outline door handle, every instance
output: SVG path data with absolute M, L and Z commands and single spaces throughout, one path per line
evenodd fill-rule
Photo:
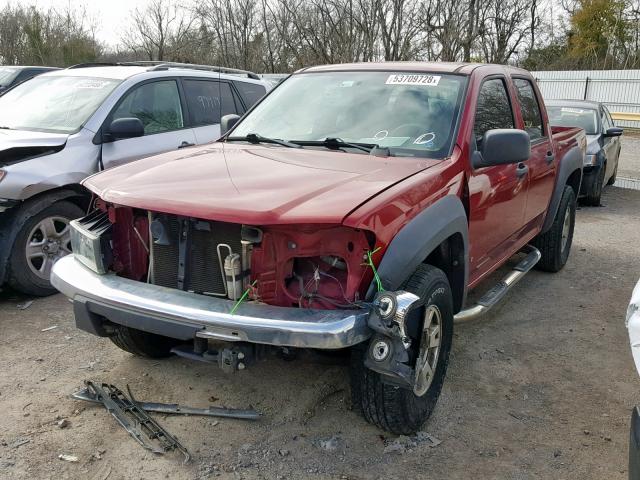
M 528 173 L 529 167 L 523 163 L 519 163 L 517 166 L 516 171 L 516 175 L 519 179 L 523 177 Z
M 546 154 L 545 159 L 547 163 L 548 164 L 552 163 L 555 158 L 555 156 L 553 152 L 551 151 L 547 151 Z
M 183 141 L 178 147 L 179 149 L 188 147 L 193 146 L 196 144 L 188 142 L 187 141 Z

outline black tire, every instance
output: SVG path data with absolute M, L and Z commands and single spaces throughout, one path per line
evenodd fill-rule
M 64 219 L 68 221 L 84 216 L 83 210 L 75 204 L 68 201 L 58 201 L 32 215 L 23 222 L 14 242 L 9 259 L 7 279 L 10 286 L 19 291 L 33 296 L 46 296 L 58 292 L 51 284 L 49 280 L 37 275 L 31 267 L 37 259 L 27 259 L 26 247 L 33 239 L 29 238 L 35 227 L 48 218 Z M 61 222 L 57 222 L 55 228 L 59 228 Z
M 124 326 L 118 326 L 113 334 L 109 337 L 112 342 L 121 349 L 137 356 L 152 358 L 165 358 L 171 356 L 171 349 L 183 342 L 179 340 L 147 332 Z
M 412 390 L 397 387 L 383 382 L 380 374 L 368 369 L 364 365 L 364 357 L 366 353 L 366 346 L 359 346 L 352 349 L 351 370 L 351 382 L 352 402 L 355 409 L 360 411 L 368 422 L 395 434 L 410 434 L 418 431 L 433 412 L 440 394 L 448 365 L 453 333 L 453 318 L 452 295 L 448 280 L 443 271 L 432 266 L 423 264 L 419 266 L 402 288 L 421 297 L 421 303 L 409 315 L 408 324 L 415 348 L 412 354 L 412 362 L 417 356 L 417 340 L 422 329 L 424 309 L 431 305 L 437 306 L 442 316 L 440 351 L 431 385 L 422 396 L 416 396 Z
M 605 177 L 606 165 L 603 164 L 600 168 L 596 179 L 589 192 L 585 196 L 581 202 L 588 206 L 599 206 L 601 203 L 601 196 Z
M 619 160 L 619 158 L 617 162 L 616 160 L 616 165 L 614 171 L 612 175 L 607 182 L 607 185 L 610 186 L 614 185 L 617 177 L 617 173 Z
M 570 253 L 575 223 L 576 199 L 574 191 L 571 186 L 565 186 L 561 200 L 553 223 L 550 229 L 546 232 L 536 237 L 532 243 L 539 249 L 542 255 L 541 259 L 535 267 L 541 270 L 551 272 L 557 272 L 563 268 L 566 263 Z M 568 211 L 569 219 L 569 223 L 565 242 L 563 242 L 563 232 L 565 220 Z

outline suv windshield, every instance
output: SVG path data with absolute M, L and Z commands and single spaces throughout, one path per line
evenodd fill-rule
M 442 158 L 449 155 L 460 108 L 465 76 L 422 73 L 367 72 L 329 72 L 325 73 L 306 73 L 294 75 L 285 81 L 241 121 L 228 139 L 240 139 L 251 134 L 292 142 L 322 141 L 326 139 L 335 139 L 354 144 L 376 145 L 382 148 L 388 148 L 391 155 Z M 352 152 L 364 152 L 352 148 Z
M 17 86 L 0 97 L 0 126 L 11 129 L 40 131 L 58 133 L 73 133 L 79 130 L 98 107 L 120 82 L 120 80 L 71 76 L 39 76 Z
M 10 84 L 17 75 L 19 70 L 15 68 L 5 67 L 0 67 L 0 87 L 4 87 Z
M 579 127 L 584 129 L 587 135 L 596 135 L 598 132 L 598 124 L 595 110 L 575 107 L 549 106 L 547 109 L 549 117 L 549 122 L 552 126 L 575 127 Z

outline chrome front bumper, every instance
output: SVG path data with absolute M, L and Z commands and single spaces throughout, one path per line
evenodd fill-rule
M 153 333 L 185 339 L 190 336 L 282 346 L 324 349 L 340 349 L 358 344 L 370 338 L 371 331 L 367 324 L 369 310 L 319 310 L 278 307 L 248 302 L 241 304 L 234 314 L 229 313 L 236 303 L 230 300 L 206 296 L 131 280 L 111 274 L 100 275 L 90 270 L 75 259 L 72 254 L 57 261 L 52 270 L 51 283 L 74 302 L 76 322 L 79 327 L 97 334 L 101 328 L 83 328 L 87 323 L 78 318 L 87 316 L 94 325 L 105 321 L 128 326 Z

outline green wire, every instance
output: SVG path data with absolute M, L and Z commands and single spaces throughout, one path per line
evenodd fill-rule
M 238 300 L 235 304 L 230 313 L 232 315 L 233 315 L 242 302 L 245 300 L 249 293 L 252 288 L 256 285 L 257 281 L 256 279 L 246 290 L 243 294 Z
M 372 269 L 378 292 L 384 291 L 382 283 L 372 259 L 372 255 L 376 253 L 382 247 L 378 247 L 372 251 L 366 251 L 367 257 L 367 261 L 366 265 L 368 265 Z

